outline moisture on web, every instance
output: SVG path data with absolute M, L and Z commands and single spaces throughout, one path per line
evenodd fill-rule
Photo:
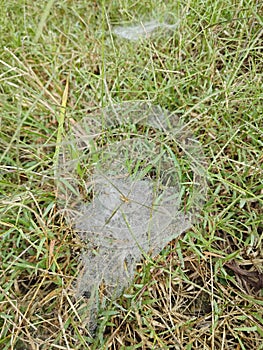
M 90 295 L 92 313 L 91 319 L 95 317 L 98 303 L 98 291 L 102 283 L 107 297 L 114 298 L 118 297 L 134 278 L 136 264 L 146 255 L 155 256 L 173 239 L 191 227 L 202 206 L 206 194 L 205 164 L 201 146 L 177 116 L 159 107 L 143 102 L 127 102 L 117 105 L 112 105 L 88 116 L 72 126 L 72 130 L 64 140 L 60 163 L 58 184 L 59 182 L 60 205 L 67 218 L 86 245 L 82 256 L 83 272 L 78 280 L 77 295 Z
M 155 33 L 159 30 L 160 31 L 168 30 L 173 31 L 178 27 L 178 23 L 172 24 L 168 24 L 168 23 L 156 20 L 153 19 L 153 20 L 142 22 L 139 24 L 132 24 L 128 26 L 118 26 L 114 27 L 113 32 L 116 35 L 122 38 L 133 41 L 137 41 L 137 40 L 146 38 Z

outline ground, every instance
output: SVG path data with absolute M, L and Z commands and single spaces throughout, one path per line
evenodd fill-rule
M 0 62 L 0 235 L 1 260 L 0 269 L 0 349 L 34 349 L 263 349 L 263 273 L 262 269 L 263 255 L 262 245 L 263 229 L 263 130 L 262 107 L 263 11 L 261 2 L 256 0 L 175 1 L 75 1 L 65 0 L 36 2 L 11 0 L 1 3 L 0 34 L 1 57 Z M 87 299 L 75 297 L 75 282 L 81 270 L 79 256 L 84 244 L 59 210 L 55 173 L 59 151 L 59 142 L 71 123 L 110 103 L 136 100 L 149 101 L 177 114 L 189 127 L 202 145 L 206 160 L 209 189 L 206 202 L 195 225 L 168 245 L 159 256 L 140 261 L 134 282 L 119 299 L 101 306 L 96 335 L 92 336 L 87 329 Z M 115 25 L 138 23 L 152 18 L 179 23 L 175 30 L 160 32 L 146 40 L 130 41 L 117 37 L 113 32 Z

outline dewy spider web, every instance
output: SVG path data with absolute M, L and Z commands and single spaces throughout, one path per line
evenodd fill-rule
M 136 41 L 140 39 L 148 38 L 158 30 L 160 30 L 158 31 L 164 30 L 168 31 L 169 30 L 173 31 L 178 27 L 179 23 L 170 24 L 156 20 L 149 20 L 151 21 L 147 21 L 137 24 L 133 24 L 129 26 L 118 26 L 114 28 L 113 29 L 113 33 L 118 36 L 125 39 L 133 41 Z
M 97 292 L 103 283 L 107 297 L 117 298 L 133 279 L 136 265 L 144 256 L 150 255 L 155 256 L 173 239 L 191 227 L 202 206 L 207 189 L 203 153 L 200 145 L 176 116 L 158 107 L 145 102 L 125 102 L 118 105 L 113 105 L 86 117 L 72 128 L 72 132 L 65 138 L 62 149 L 58 179 L 61 207 L 65 212 L 66 217 L 87 245 L 82 257 L 84 268 L 78 282 L 77 294 L 90 297 L 91 308 L 90 327 L 94 329 L 98 302 Z

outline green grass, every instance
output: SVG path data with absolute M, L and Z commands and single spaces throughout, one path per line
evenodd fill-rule
M 181 1 L 145 1 L 135 2 L 123 0 L 106 2 L 66 1 L 29 2 L 12 0 L 0 3 L 0 53 L 0 238 L 0 349 L 250 349 L 263 349 L 263 317 L 262 285 L 256 284 L 262 278 L 263 196 L 263 132 L 262 109 L 263 10 L 260 1 L 251 0 Z M 140 265 L 133 285 L 124 293 L 123 297 L 101 309 L 97 336 L 92 340 L 87 331 L 87 303 L 74 298 L 74 284 L 81 268 L 78 259 L 83 244 L 57 208 L 57 188 L 54 174 L 60 137 L 68 130 L 72 120 L 77 121 L 99 107 L 124 100 L 148 100 L 178 114 L 202 143 L 208 166 L 209 196 L 202 212 L 200 222 L 164 249 L 161 255 Z M 127 42 L 111 35 L 111 26 L 169 12 L 171 18 L 180 18 L 179 28 L 173 33 L 159 35 L 145 42 Z M 70 90 L 66 99 L 67 82 Z M 66 115 L 63 109 L 66 102 Z

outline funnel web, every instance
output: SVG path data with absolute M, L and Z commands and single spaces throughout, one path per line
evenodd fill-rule
M 125 102 L 102 109 L 84 118 L 73 126 L 63 143 L 58 177 L 61 210 L 63 210 L 67 219 L 75 228 L 82 240 L 86 242 L 86 248 L 82 256 L 83 272 L 78 281 L 77 294 L 90 297 L 90 329 L 95 328 L 99 297 L 98 292 L 103 284 L 105 296 L 112 299 L 118 297 L 133 279 L 137 263 L 145 256 L 155 256 L 172 240 L 189 228 L 196 219 L 204 201 L 207 187 L 203 152 L 199 143 L 174 114 L 145 102 Z
M 113 29 L 113 33 L 118 36 L 124 39 L 126 39 L 132 41 L 137 41 L 141 39 L 149 38 L 152 35 L 158 31 L 173 31 L 178 27 L 179 21 L 178 23 L 170 24 L 153 19 L 149 21 L 142 22 L 139 24 L 134 24 L 127 26 L 117 26 Z

